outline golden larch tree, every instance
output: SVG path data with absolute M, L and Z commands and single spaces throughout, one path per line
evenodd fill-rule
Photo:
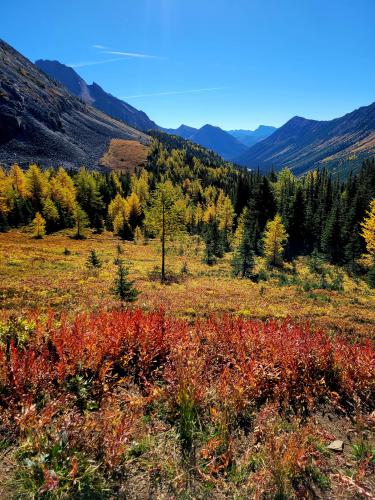
M 45 234 L 45 230 L 46 222 L 44 218 L 42 216 L 40 212 L 37 212 L 33 221 L 33 232 L 34 238 L 39 239 L 43 238 Z
M 282 264 L 282 260 L 284 249 L 288 239 L 288 235 L 284 226 L 280 215 L 276 214 L 275 218 L 267 223 L 264 234 L 263 241 L 264 255 L 268 263 L 275 266 Z
M 40 169 L 37 165 L 33 164 L 29 166 L 26 175 L 26 188 L 31 200 L 35 207 L 42 208 L 44 202 L 48 195 L 49 189 L 49 184 L 47 175 L 43 172 Z
M 370 207 L 364 220 L 361 224 L 362 230 L 361 234 L 365 241 L 366 245 L 366 249 L 368 253 L 371 257 L 375 258 L 375 198 L 370 203 Z
M 120 194 L 116 194 L 115 198 L 111 201 L 108 207 L 108 215 L 109 219 L 112 223 L 113 227 L 114 234 L 120 234 L 124 225 L 124 223 L 128 220 L 129 216 L 129 205 L 126 199 L 121 196 Z
M 22 198 L 28 198 L 29 194 L 27 187 L 27 181 L 26 176 L 20 167 L 16 163 L 10 167 L 9 175 L 12 187 L 16 195 Z
M 172 237 L 174 238 L 180 235 L 186 229 L 186 208 L 184 200 L 178 197 L 181 193 L 177 190 L 170 180 L 158 184 L 152 196 L 150 205 L 146 211 L 145 223 L 146 231 L 153 236 L 160 236 L 162 248 L 162 256 L 161 279 L 163 283 L 165 280 L 165 268 L 166 240 Z

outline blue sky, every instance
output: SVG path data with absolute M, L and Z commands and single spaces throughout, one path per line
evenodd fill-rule
M 108 91 L 144 111 L 161 126 L 175 127 L 182 123 L 194 126 L 210 123 L 225 128 L 254 128 L 260 124 L 280 126 L 295 115 L 318 119 L 330 119 L 375 101 L 375 0 L 88 0 L 1 0 L 0 36 L 30 59 L 56 59 L 66 64 L 74 65 L 77 72 L 89 83 L 95 81 Z

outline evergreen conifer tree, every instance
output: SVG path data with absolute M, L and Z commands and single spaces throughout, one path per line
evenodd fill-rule
M 98 269 L 102 267 L 102 262 L 101 260 L 94 249 L 93 248 L 90 252 L 90 253 L 86 262 L 86 266 L 89 268 L 91 268 Z
M 245 207 L 240 218 L 235 237 L 235 248 L 232 261 L 232 270 L 234 276 L 239 276 L 243 278 L 251 278 L 253 273 L 254 263 L 254 244 L 252 240 L 252 224 L 251 215 L 249 209 Z
M 324 253 L 327 257 L 330 262 L 334 264 L 338 264 L 342 262 L 343 250 L 342 240 L 341 236 L 342 226 L 340 216 L 339 206 L 338 201 L 336 201 L 324 225 L 321 240 L 321 247 Z
M 120 258 L 117 265 L 117 272 L 114 284 L 112 291 L 115 297 L 117 297 L 120 301 L 125 302 L 131 303 L 136 301 L 140 292 L 134 287 L 134 281 L 129 280 L 128 276 L 129 272 L 127 267 L 126 267 Z
M 205 244 L 204 257 L 203 261 L 208 265 L 214 265 L 217 261 L 214 250 L 214 242 L 207 237 L 206 239 L 206 232 L 205 237 Z
M 205 225 L 204 233 L 203 235 L 205 243 L 205 249 L 204 262 L 208 264 L 208 265 L 212 265 L 216 263 L 216 258 L 222 258 L 224 254 L 224 243 L 223 232 L 219 229 L 219 225 L 217 219 L 212 214 Z
M 85 239 L 85 230 L 88 226 L 89 224 L 89 220 L 86 213 L 85 212 L 78 204 L 74 211 L 75 223 L 75 227 L 76 231 L 74 237 L 76 239 Z
M 120 229 L 118 230 L 118 234 L 123 240 L 130 241 L 134 239 L 134 236 L 133 231 L 127 219 L 122 219 L 122 223 Z

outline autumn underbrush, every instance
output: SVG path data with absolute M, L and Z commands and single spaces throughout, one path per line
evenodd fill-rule
M 329 334 L 343 336 L 352 341 L 374 340 L 375 320 L 375 295 L 362 279 L 351 275 L 344 269 L 327 263 L 317 256 L 312 258 L 303 256 L 274 268 L 267 266 L 261 256 L 255 259 L 254 279 L 241 279 L 232 277 L 231 254 L 227 254 L 212 267 L 204 263 L 204 245 L 199 237 L 188 237 L 168 243 L 166 265 L 166 281 L 161 285 L 161 246 L 158 240 L 136 243 L 123 241 L 109 232 L 98 233 L 88 232 L 85 240 L 70 239 L 71 231 L 61 231 L 39 240 L 32 239 L 29 233 L 20 230 L 12 230 L 7 233 L 0 233 L 0 323 L 14 316 L 24 316 L 37 308 L 42 314 L 51 309 L 60 314 L 66 312 L 73 316 L 78 313 L 106 309 L 111 310 L 119 304 L 111 292 L 117 269 L 116 263 L 120 257 L 129 269 L 130 278 L 141 293 L 137 305 L 144 310 L 154 310 L 161 305 L 172 315 L 189 320 L 217 314 L 239 314 L 245 318 L 259 320 L 292 318 L 296 321 L 309 321 L 314 328 L 323 329 Z M 101 269 L 89 269 L 86 264 L 93 249 L 102 263 Z
M 225 315 L 187 321 L 159 311 L 151 312 L 122 308 L 66 317 L 51 312 L 12 319 L 2 326 L 0 334 L 0 461 L 8 463 L 9 471 L 2 482 L 12 498 L 281 498 L 337 497 L 337 488 L 355 496 L 364 492 L 370 494 L 374 463 L 371 428 L 375 423 L 375 352 L 370 343 L 355 344 L 339 338 L 332 338 L 305 323 L 272 320 L 263 322 Z M 352 444 L 353 466 L 348 470 L 339 467 L 326 446 L 334 436 L 316 418 L 328 409 L 348 426 L 362 426 Z

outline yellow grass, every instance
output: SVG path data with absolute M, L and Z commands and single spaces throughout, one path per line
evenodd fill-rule
M 146 165 L 149 148 L 139 142 L 130 140 L 112 139 L 110 142 L 108 149 L 101 159 L 100 162 L 101 165 L 117 171 L 126 171 L 133 173 L 137 167 L 142 167 Z
M 186 261 L 189 271 L 188 276 L 179 283 L 164 285 L 150 279 L 149 274 L 160 262 L 160 243 L 155 240 L 146 245 L 122 241 L 108 232 L 98 235 L 90 234 L 86 240 L 78 241 L 71 239 L 69 231 L 50 235 L 41 240 L 34 240 L 29 232 L 14 230 L 0 235 L 0 318 L 6 319 L 11 314 L 20 314 L 31 309 L 65 311 L 69 313 L 106 307 L 111 308 L 117 304 L 110 291 L 116 271 L 115 260 L 119 243 L 125 251 L 121 256 L 130 267 L 130 277 L 136 281 L 136 287 L 142 292 L 137 304 L 146 309 L 164 308 L 173 314 L 190 318 L 207 316 L 213 313 L 234 313 L 257 319 L 292 317 L 299 320 L 306 320 L 329 331 L 342 333 L 351 337 L 374 338 L 375 324 L 375 296 L 363 282 L 356 283 L 346 275 L 344 281 L 344 291 L 315 290 L 306 293 L 299 285 L 279 286 L 277 275 L 266 282 L 254 283 L 248 280 L 232 278 L 230 272 L 230 253 L 215 266 L 210 267 L 202 262 L 203 243 L 194 238 L 170 244 L 167 259 L 167 267 L 178 274 Z M 98 272 L 88 270 L 85 265 L 90 249 L 95 249 L 103 262 L 103 267 Z M 298 259 L 297 270 L 300 277 L 310 280 L 304 259 Z M 65 247 L 70 251 L 70 255 L 63 254 Z

